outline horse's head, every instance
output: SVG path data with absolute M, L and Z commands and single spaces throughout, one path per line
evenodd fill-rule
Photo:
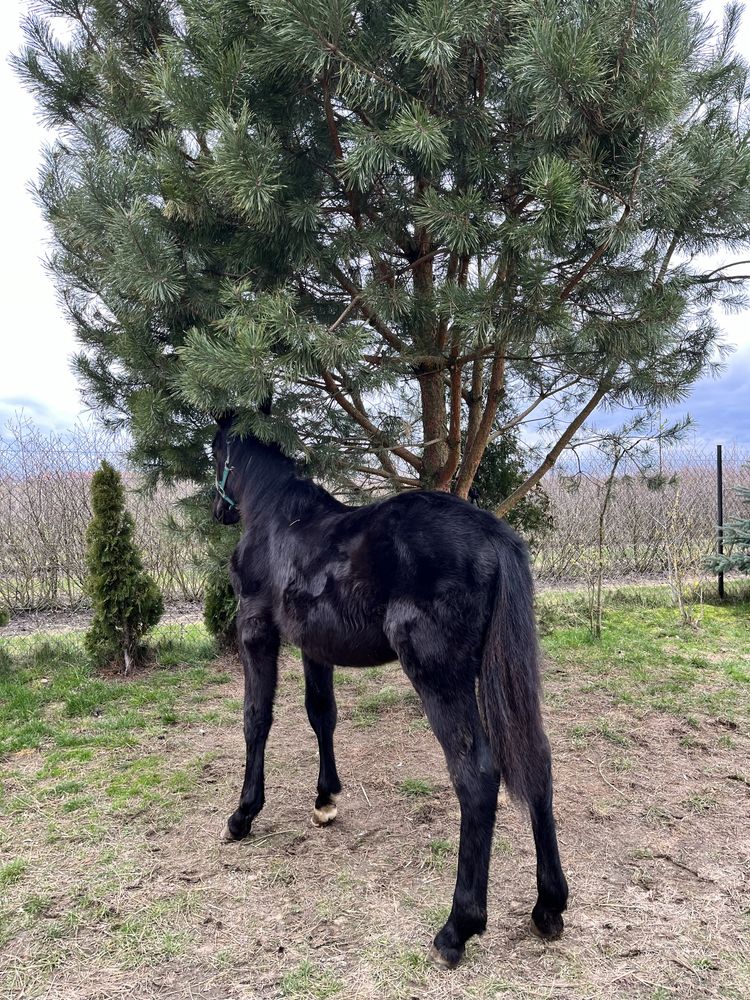
M 240 513 L 233 490 L 232 474 L 233 470 L 231 461 L 232 441 L 230 434 L 231 425 L 235 414 L 228 414 L 217 418 L 218 428 L 212 442 L 212 452 L 215 465 L 215 482 L 216 492 L 212 507 L 213 517 L 219 522 L 225 524 L 236 524 L 240 519 Z

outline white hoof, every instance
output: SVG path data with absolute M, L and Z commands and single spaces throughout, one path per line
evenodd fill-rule
M 220 835 L 220 842 L 224 843 L 231 842 L 235 842 L 236 838 L 232 834 L 227 823 L 222 831 Z
M 334 801 L 319 807 L 314 808 L 312 819 L 312 824 L 317 827 L 329 825 L 337 817 L 337 807 Z

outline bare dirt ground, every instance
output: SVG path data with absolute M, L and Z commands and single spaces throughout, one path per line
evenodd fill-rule
M 119 749 L 120 764 L 96 757 L 79 765 L 80 781 L 99 763 L 113 768 L 148 753 L 191 776 L 173 812 L 158 804 L 100 814 L 89 824 L 41 796 L 13 812 L 4 847 L 29 860 L 34 885 L 20 882 L 9 891 L 5 905 L 27 909 L 37 897 L 35 920 L 6 944 L 0 956 L 8 998 L 263 1000 L 336 997 L 369 1000 L 536 998 L 563 1000 L 750 997 L 750 739 L 721 720 L 680 721 L 667 715 L 621 715 L 562 668 L 547 671 L 548 727 L 553 747 L 561 851 L 571 889 L 565 936 L 556 943 L 543 943 L 527 930 L 535 895 L 533 847 L 528 821 L 513 807 L 501 807 L 495 839 L 487 933 L 468 948 L 465 963 L 454 973 L 434 969 L 424 961 L 432 937 L 448 913 L 455 875 L 459 812 L 441 753 L 406 682 L 395 665 L 366 679 L 349 670 L 337 688 L 340 712 L 336 749 L 344 788 L 335 824 L 320 831 L 309 824 L 317 771 L 314 740 L 303 709 L 299 661 L 286 657 L 267 758 L 266 804 L 247 842 L 220 845 L 218 835 L 239 791 L 243 747 L 237 704 L 242 685 L 234 663 L 231 683 L 207 688 L 200 709 L 218 709 L 215 720 L 171 726 L 153 737 L 153 746 Z M 10 798 L 46 765 L 38 751 L 26 751 L 12 760 L 16 775 L 4 792 Z M 608 738 L 580 727 L 592 718 L 609 719 Z
M 38 633 L 64 633 L 86 629 L 90 624 L 93 612 L 88 608 L 61 608 L 44 611 L 40 610 L 16 612 L 5 626 L 0 627 L 0 639 L 23 636 L 34 636 Z M 177 627 L 202 621 L 203 617 L 203 602 L 182 601 L 169 603 L 165 607 L 163 621 L 164 625 Z

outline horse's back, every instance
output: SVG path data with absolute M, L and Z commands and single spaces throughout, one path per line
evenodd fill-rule
M 395 659 L 398 645 L 408 630 L 420 630 L 459 656 L 476 659 L 494 601 L 498 545 L 509 545 L 522 551 L 522 542 L 504 522 L 452 495 L 436 491 L 415 491 L 359 508 L 321 510 L 284 528 L 268 555 L 274 616 L 281 633 L 314 659 L 350 666 L 367 666 Z
M 387 569 L 395 570 L 393 582 L 396 589 L 416 586 L 419 594 L 435 593 L 446 588 L 473 593 L 490 585 L 496 578 L 498 546 L 510 548 L 522 559 L 526 558 L 524 544 L 507 523 L 455 496 L 441 491 L 416 491 L 398 495 L 379 504 L 367 533 L 377 535 L 390 550 Z M 370 545 L 377 549 L 379 543 L 370 541 Z

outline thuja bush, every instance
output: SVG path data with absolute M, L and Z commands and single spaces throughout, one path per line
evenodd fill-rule
M 87 574 L 86 585 L 94 611 L 93 619 L 85 638 L 86 648 L 98 665 L 115 664 L 121 666 L 127 674 L 144 659 L 146 648 L 143 641 L 144 634 L 157 623 L 163 611 L 163 600 L 154 580 L 144 571 L 141 557 L 133 540 L 133 518 L 125 509 L 123 486 L 120 474 L 104 460 L 92 478 L 91 497 L 93 515 L 88 527 L 86 556 Z
M 237 639 L 236 624 L 237 601 L 225 568 L 221 567 L 209 574 L 206 580 L 204 595 L 204 622 L 208 631 L 214 636 L 220 649 L 225 650 L 236 648 Z

